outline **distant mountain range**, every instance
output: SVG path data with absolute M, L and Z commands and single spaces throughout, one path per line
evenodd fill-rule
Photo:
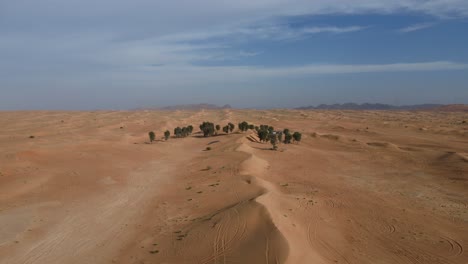
M 208 104 L 205 103 L 201 104 L 195 104 L 177 105 L 164 107 L 158 109 L 167 110 L 193 110 L 210 109 L 208 110 L 217 109 L 229 109 L 232 107 L 228 104 L 224 105 L 225 106 L 220 106 L 213 104 Z
M 464 104 L 451 104 L 447 105 L 441 104 L 426 104 L 410 105 L 398 106 L 386 104 L 374 103 L 365 103 L 361 104 L 351 103 L 345 103 L 343 104 L 321 104 L 317 106 L 308 106 L 293 108 L 299 110 L 413 110 L 436 111 L 459 112 L 468 112 L 468 105 Z M 139 108 L 134 110 L 200 110 L 204 109 L 209 110 L 231 109 L 232 107 L 228 104 L 221 106 L 213 104 L 202 103 L 200 104 L 193 104 L 177 105 L 162 107 Z
M 376 104 L 368 103 L 359 104 L 353 103 L 346 103 L 342 104 L 323 104 L 316 106 L 309 106 L 294 108 L 301 110 L 313 109 L 322 110 L 436 110 L 440 108 L 446 107 L 448 105 L 436 104 L 427 104 L 411 105 L 397 106 L 386 104 L 374 103 Z

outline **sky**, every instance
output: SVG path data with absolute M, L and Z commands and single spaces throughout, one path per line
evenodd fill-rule
M 151 0 L 0 0 L 0 110 L 22 110 L 39 109 L 62 110 L 127 109 L 198 103 L 228 104 L 241 108 L 284 108 L 311 105 L 353 102 L 385 103 L 397 105 L 432 103 L 447 104 L 468 102 L 468 1 L 464 0 L 238 0 L 175 0 L 169 1 Z

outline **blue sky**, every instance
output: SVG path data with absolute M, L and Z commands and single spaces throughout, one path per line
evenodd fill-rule
M 325 103 L 362 102 L 400 104 L 439 103 L 468 103 L 468 0 L 409 0 L 405 1 L 335 0 L 282 0 L 234 1 L 206 0 L 194 1 L 48 0 L 37 1 L 19 0 L 0 0 L 0 110 L 34 109 L 121 109 L 194 103 L 230 104 L 236 107 L 292 107 Z

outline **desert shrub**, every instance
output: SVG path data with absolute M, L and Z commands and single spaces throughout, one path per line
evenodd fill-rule
M 36 137 L 32 135 L 28 137 L 32 139 Z
M 171 131 L 167 130 L 164 132 L 164 136 L 165 140 L 168 140 L 170 136 L 170 132 Z
M 151 130 L 148 134 L 150 141 L 151 144 L 155 139 L 155 133 L 152 131 Z
M 207 148 L 204 150 L 209 151 L 213 148 L 209 147 L 205 147 Z

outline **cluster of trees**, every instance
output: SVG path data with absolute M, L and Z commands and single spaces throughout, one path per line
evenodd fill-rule
M 255 129 L 259 138 L 261 142 L 269 142 L 272 144 L 272 148 L 276 150 L 279 143 L 289 144 L 294 141 L 295 142 L 300 142 L 303 135 L 299 132 L 290 133 L 292 132 L 287 128 L 282 131 L 275 131 L 273 126 L 266 125 L 254 126 L 253 124 L 249 124 L 245 121 L 244 121 L 240 123 L 239 122 L 238 127 L 240 131 L 244 132 L 250 129 Z M 210 122 L 203 122 L 199 127 L 205 137 L 212 136 L 218 133 L 221 128 L 220 125 L 215 125 Z M 181 127 L 174 128 L 174 136 L 177 138 L 185 137 L 191 134 L 193 130 L 193 126 L 189 125 L 190 126 L 179 128 Z M 227 134 L 233 132 L 235 125 L 231 123 L 229 123 L 221 129 Z M 155 133 L 152 131 L 148 133 L 151 144 L 155 139 Z M 170 132 L 167 129 L 164 133 L 165 140 L 168 140 L 170 136 Z
M 189 125 L 190 126 L 179 128 L 181 127 L 176 127 L 174 130 L 174 136 L 177 138 L 185 137 L 191 134 L 193 130 L 193 126 Z M 165 132 L 165 136 L 166 138 L 166 134 Z
M 254 125 L 253 124 L 249 124 L 245 121 L 244 121 L 238 124 L 238 126 L 239 130 L 243 132 L 247 131 L 249 129 L 254 129 Z
M 290 144 L 293 139 L 296 143 L 301 141 L 302 134 L 298 132 L 291 133 L 289 129 L 285 129 L 282 131 L 276 131 L 275 132 L 274 127 L 266 125 L 260 125 L 259 127 L 255 127 L 255 129 L 259 138 L 261 142 L 269 142 L 271 143 L 274 150 L 275 150 L 277 149 L 277 145 L 282 142 L 286 144 Z M 283 141 L 283 137 L 284 135 L 284 139 Z
M 180 128 L 180 127 L 175 128 L 174 131 L 174 136 L 178 138 L 185 137 L 191 134 L 193 130 L 193 126 L 189 125 L 190 126 Z M 154 140 L 155 141 L 156 136 L 154 132 L 152 131 L 151 130 L 148 134 L 150 141 L 151 144 Z M 163 135 L 165 140 L 167 141 L 170 137 L 170 131 L 168 130 L 166 130 Z

